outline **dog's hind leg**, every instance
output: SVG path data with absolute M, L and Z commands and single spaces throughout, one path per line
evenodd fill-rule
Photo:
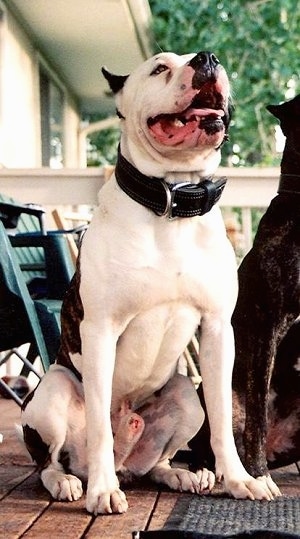
M 171 467 L 169 459 L 165 459 L 160 461 L 150 472 L 150 476 L 152 480 L 158 483 L 165 484 L 171 489 L 183 492 L 199 493 L 206 490 L 211 491 L 215 484 L 215 477 L 214 473 L 205 468 L 195 473 L 183 468 Z
M 196 492 L 214 486 L 214 474 L 206 470 L 199 476 L 185 469 L 170 467 L 170 460 L 180 448 L 183 448 L 201 426 L 204 419 L 204 414 L 192 383 L 186 376 L 175 375 L 161 390 L 157 392 L 147 401 L 145 405 L 137 410 L 145 424 L 143 433 L 125 463 L 125 467 L 136 475 L 144 475 L 148 473 L 155 482 L 164 483 L 174 490 Z
M 65 501 L 76 501 L 81 497 L 83 492 L 82 483 L 80 479 L 74 475 L 65 473 L 63 466 L 58 463 L 54 464 L 52 463 L 41 472 L 41 479 L 44 486 L 50 493 L 54 499 Z
M 78 473 L 81 478 L 87 476 L 86 463 L 85 444 L 86 440 L 83 434 L 85 423 L 84 404 L 81 385 L 69 370 L 59 366 L 52 366 L 33 393 L 28 396 L 22 407 L 22 418 L 24 442 L 29 452 L 41 471 L 41 479 L 45 487 L 55 499 L 72 501 L 80 498 L 83 493 L 81 479 L 68 472 Z
M 40 474 L 41 480 L 45 488 L 49 491 L 53 498 L 62 501 L 77 501 L 83 494 L 82 482 L 77 476 L 67 472 L 67 468 L 72 467 L 72 462 L 70 458 L 69 446 L 66 442 L 67 434 L 67 428 L 65 434 L 61 443 L 57 443 L 54 447 L 52 443 L 49 449 L 51 463 L 43 469 Z

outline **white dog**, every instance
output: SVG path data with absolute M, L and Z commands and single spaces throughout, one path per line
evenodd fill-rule
M 129 76 L 117 76 L 102 70 L 116 96 L 117 110 L 123 127 L 116 173 L 100 191 L 98 208 L 83 241 L 77 270 L 64 304 L 62 316 L 62 343 L 56 366 L 52 366 L 34 393 L 25 402 L 22 419 L 25 442 L 33 457 L 40 464 L 42 481 L 56 499 L 78 499 L 82 493 L 81 479 L 88 479 L 86 510 L 95 514 L 127 511 L 126 495 L 120 490 L 116 470 L 124 467 L 138 475 L 149 473 L 153 479 L 176 489 L 198 492 L 213 485 L 212 474 L 205 470 L 198 474 L 170 467 L 169 460 L 197 431 L 203 420 L 203 414 L 190 379 L 175 374 L 178 360 L 197 328 L 201 324 L 200 365 L 212 436 L 211 441 L 216 458 L 216 476 L 223 476 L 227 491 L 237 498 L 269 499 L 273 497 L 272 487 L 251 477 L 245 470 L 238 457 L 232 434 L 231 378 L 234 356 L 233 334 L 230 321 L 237 294 L 236 263 L 218 207 L 214 205 L 220 196 L 225 182 L 221 180 L 213 182 L 208 176 L 214 173 L 220 161 L 220 146 L 225 138 L 229 121 L 230 88 L 226 72 L 212 53 L 202 52 L 183 56 L 167 53 L 159 54 L 148 60 Z

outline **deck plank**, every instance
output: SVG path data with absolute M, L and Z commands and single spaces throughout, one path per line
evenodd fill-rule
M 93 517 L 86 512 L 85 507 L 85 499 L 83 498 L 75 502 L 56 502 L 52 501 L 44 512 L 39 517 L 22 537 L 28 539 L 52 538 L 62 537 L 66 538 L 79 539 L 83 536 Z
M 129 506 L 128 511 L 121 515 L 112 515 L 98 516 L 94 521 L 90 529 L 86 535 L 86 539 L 99 539 L 99 537 L 113 539 L 130 539 L 132 531 L 144 530 L 155 506 L 156 500 L 158 495 L 156 491 L 152 490 L 125 490 Z
M 21 444 L 16 435 L 15 424 L 19 423 L 20 413 L 20 407 L 13 401 L 5 399 L 0 399 L 0 432 L 3 436 L 3 440 L 0 446 L 0 500 L 6 496 L 12 489 L 32 474 L 34 473 L 34 467 L 25 449 Z
M 132 531 L 141 530 L 154 530 L 161 529 L 174 507 L 177 500 L 186 494 L 171 492 L 166 489 L 162 492 L 155 485 L 142 481 L 124 489 L 128 498 L 129 508 L 126 514 L 120 515 L 108 515 L 95 517 L 87 513 L 85 507 L 85 495 L 77 502 L 60 502 L 52 500 L 50 495 L 44 488 L 37 473 L 28 456 L 17 439 L 14 424 L 19 421 L 20 409 L 13 401 L 0 398 L 0 431 L 3 435 L 3 442 L 0 446 L 0 537 L 7 539 L 48 539 L 52 537 L 68 539 L 97 539 L 101 538 L 118 539 L 130 539 Z M 285 495 L 300 495 L 300 478 L 295 465 L 271 473 Z
M 85 507 L 85 496 L 80 500 L 72 503 L 53 501 L 42 485 L 39 477 L 27 454 L 17 439 L 14 424 L 19 421 L 20 409 L 13 401 L 0 399 L 0 430 L 4 438 L 0 448 L 0 536 L 9 539 L 17 539 L 21 536 L 25 539 L 48 538 L 52 536 L 76 539 L 84 537 L 91 539 L 102 537 L 108 537 L 112 539 L 128 539 L 131 535 L 132 531 L 144 529 L 150 519 L 156 505 L 158 494 L 156 486 L 141 486 L 125 489 L 129 505 L 127 513 L 120 515 L 92 516 L 87 513 Z
M 5 537 L 5 539 L 16 539 L 26 532 L 29 527 L 35 522 L 50 504 L 49 496 L 41 484 L 37 473 L 33 473 L 23 481 L 23 480 L 6 496 L 1 500 L 0 511 L 0 537 Z
M 153 531 L 151 530 L 156 530 L 161 529 L 164 525 L 168 517 L 171 513 L 177 501 L 182 494 L 175 492 L 161 492 L 158 498 L 157 504 L 154 511 L 150 522 L 149 523 L 148 530 Z

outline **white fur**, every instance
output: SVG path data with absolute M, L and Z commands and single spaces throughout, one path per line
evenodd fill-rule
M 178 359 L 192 337 L 197 326 L 201 323 L 200 365 L 212 435 L 211 441 L 216 458 L 217 474 L 224 477 L 227 490 L 236 498 L 269 499 L 273 496 L 267 487 L 249 476 L 241 464 L 235 448 L 232 431 L 231 376 L 234 357 L 234 340 L 230 321 L 237 294 L 236 260 L 227 238 L 219 208 L 215 206 L 206 216 L 171 220 L 158 216 L 129 198 L 118 186 L 114 177 L 99 192 L 99 205 L 82 244 L 80 293 L 84 308 L 84 318 L 81 324 L 82 354 L 71 357 L 75 365 L 82 374 L 86 405 L 88 474 L 87 509 L 91 513 L 122 512 L 127 509 L 126 499 L 119 487 L 114 467 L 113 444 L 110 417 L 124 399 L 129 399 L 136 407 L 168 381 L 175 371 Z M 122 129 L 121 150 L 124 156 L 144 174 L 163 177 L 168 181 L 198 181 L 201 176 L 214 172 L 219 164 L 220 152 L 216 150 L 221 141 L 217 137 L 202 144 L 187 143 L 174 148 L 162 146 L 148 134 L 147 118 L 161 113 L 182 110 L 189 104 L 194 91 L 191 86 L 192 70 L 185 64 L 192 56 L 179 57 L 173 54 L 161 54 L 147 61 L 130 76 L 117 98 L 117 105 L 124 117 Z M 161 462 L 153 471 L 152 477 L 172 485 L 178 481 Z M 169 63 L 169 72 L 158 77 L 148 76 L 154 66 L 161 62 Z M 79 495 L 80 487 L 76 483 L 74 496 Z M 183 481 L 189 484 L 190 480 L 186 474 Z M 62 488 L 69 490 L 69 483 Z M 226 76 L 222 71 L 223 83 Z

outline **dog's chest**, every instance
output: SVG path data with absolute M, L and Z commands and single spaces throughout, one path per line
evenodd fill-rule
M 235 300 L 236 288 L 236 270 L 233 252 L 226 237 L 224 226 L 219 209 L 215 207 L 205 218 L 180 219 L 173 221 L 150 214 L 136 204 L 131 208 L 130 203 L 124 216 L 124 210 L 112 215 L 105 206 L 100 206 L 86 235 L 82 253 L 82 276 L 81 291 L 85 313 L 92 309 L 91 316 L 97 319 L 97 303 L 100 307 L 102 317 L 105 304 L 105 314 L 120 326 L 120 333 L 126 328 L 130 321 L 144 313 L 163 307 L 173 315 L 183 307 L 198 312 L 198 323 L 202 313 L 206 311 L 219 311 L 227 303 L 229 310 Z M 97 249 L 94 245 L 97 238 Z
M 153 253 L 153 257 L 145 257 L 146 264 L 133 270 L 132 274 L 135 278 L 132 288 L 135 288 L 137 301 L 146 308 L 152 308 L 159 305 L 165 305 L 184 304 L 196 309 L 200 312 L 205 304 L 214 302 L 214 290 L 213 285 L 215 271 L 212 259 L 210 262 L 205 256 L 202 249 L 195 245 L 186 243 L 183 248 L 178 246 L 173 249 L 169 247 L 164 248 Z
M 169 220 L 165 217 L 159 217 L 124 196 L 110 184 L 106 186 L 105 192 L 84 239 L 81 255 L 81 278 L 80 293 L 84 309 L 84 318 L 92 321 L 95 333 L 103 326 L 113 328 L 117 341 L 117 350 L 114 374 L 112 405 L 129 396 L 134 402 L 141 402 L 145 396 L 151 394 L 168 380 L 174 371 L 178 360 L 204 316 L 209 315 L 217 320 L 221 313 L 232 311 L 236 296 L 236 266 L 233 252 L 227 239 L 224 226 L 219 209 L 215 207 L 209 214 L 200 218 Z

